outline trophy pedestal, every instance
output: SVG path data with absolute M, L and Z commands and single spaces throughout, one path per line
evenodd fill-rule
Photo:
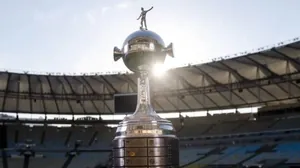
M 115 139 L 113 143 L 114 145 L 113 153 L 114 153 L 114 168 L 129 167 L 152 167 L 150 168 L 159 167 L 178 167 L 179 163 L 179 159 L 178 152 L 179 154 L 178 143 L 178 139 L 171 137 L 133 137 L 127 138 L 123 138 Z

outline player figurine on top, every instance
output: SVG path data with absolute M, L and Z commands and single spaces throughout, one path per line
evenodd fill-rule
M 153 9 L 153 7 L 149 8 L 151 9 L 145 10 L 144 9 L 142 6 L 141 11 L 142 11 L 138 19 L 137 19 L 138 21 L 141 17 L 141 24 L 140 29 L 143 30 L 143 29 L 147 30 L 146 18 L 146 14 Z

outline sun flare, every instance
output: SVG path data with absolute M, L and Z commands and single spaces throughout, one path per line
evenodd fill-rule
M 163 64 L 158 64 L 160 63 L 156 64 L 153 66 L 152 72 L 154 76 L 160 77 L 164 75 L 167 70 L 167 67 Z

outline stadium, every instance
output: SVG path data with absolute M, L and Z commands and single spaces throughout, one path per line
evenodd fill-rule
M 151 78 L 153 106 L 158 113 L 170 119 L 175 127 L 180 140 L 180 167 L 298 167 L 300 163 L 300 148 L 299 137 L 300 119 L 298 114 L 299 108 L 300 85 L 299 70 L 300 40 L 296 38 L 287 42 L 264 48 L 260 48 L 255 51 L 238 53 L 242 56 L 216 60 L 208 63 L 177 68 L 167 71 L 163 81 L 155 77 Z M 115 131 L 114 125 L 121 121 L 123 117 L 133 111 L 136 103 L 136 74 L 84 75 L 75 76 L 50 74 L 44 75 L 21 73 L 1 72 L 1 122 L 1 168 L 28 167 L 36 168 L 41 166 L 45 168 L 62 167 L 86 168 L 101 167 L 111 167 L 111 151 L 110 147 Z M 124 99 L 129 100 L 125 104 Z
M 0 15 L 3 25 L 0 29 L 0 67 L 6 70 L 0 70 L 0 168 L 188 168 L 300 168 L 300 37 L 289 40 L 247 51 L 243 48 L 251 48 L 293 37 L 299 32 L 299 25 L 295 20 L 299 12 L 296 2 L 292 3 L 252 1 L 225 1 L 159 1 L 117 0 L 113 2 L 91 0 L 83 3 L 76 0 L 71 2 L 58 3 L 53 1 L 34 3 L 20 1 L 3 3 L 0 7 Z M 146 16 L 150 10 L 149 29 L 146 23 Z M 37 73 L 37 71 L 55 71 L 60 73 Z M 139 13 L 140 27 L 134 18 Z M 114 46 L 122 41 L 126 37 L 121 48 Z M 242 52 L 229 55 L 233 50 Z M 9 70 L 18 67 L 21 71 Z M 122 59 L 121 64 L 115 62 Z

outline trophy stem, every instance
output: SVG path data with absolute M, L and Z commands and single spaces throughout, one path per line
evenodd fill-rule
M 151 104 L 150 89 L 150 85 L 149 81 L 148 72 L 144 71 L 142 72 L 140 72 L 140 77 L 138 78 L 137 89 L 138 87 L 137 102 L 137 106 L 134 114 L 132 115 L 156 115 L 156 113 L 153 108 Z

